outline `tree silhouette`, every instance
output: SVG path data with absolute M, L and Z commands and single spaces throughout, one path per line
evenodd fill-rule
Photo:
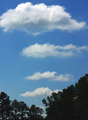
M 31 120 L 43 120 L 43 117 L 40 115 L 44 112 L 42 108 L 38 107 L 37 107 L 33 104 L 29 109 L 29 111 L 28 115 L 30 119 Z
M 19 119 L 24 120 L 26 118 L 28 107 L 24 101 L 20 101 L 18 105 L 19 115 Z
M 75 84 L 76 92 L 75 106 L 75 111 L 77 111 L 75 115 L 78 120 L 83 119 L 83 120 L 87 120 L 88 118 L 88 74 L 86 74 L 86 75 L 79 79 L 78 83 Z
M 15 99 L 16 100 L 12 101 L 13 114 L 13 116 L 14 120 L 18 120 L 19 116 L 18 115 L 19 111 L 18 106 L 19 106 L 19 102 Z
M 2 120 L 4 120 L 11 115 L 12 108 L 10 104 L 11 102 L 9 99 L 9 97 L 6 93 L 2 92 L 0 94 L 0 116 Z
M 86 74 L 86 75 L 79 79 L 78 83 L 75 84 L 75 86 L 72 85 L 67 88 L 68 89 L 63 89 L 63 91 L 61 92 L 56 93 L 52 93 L 52 95 L 47 97 L 47 99 L 43 99 L 42 101 L 44 105 L 45 103 L 46 109 L 46 111 L 47 117 L 44 119 L 49 120 L 60 120 L 58 119 L 63 120 L 88 120 L 88 74 Z

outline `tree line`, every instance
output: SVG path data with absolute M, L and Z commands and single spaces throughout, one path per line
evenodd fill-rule
M 25 102 L 23 101 L 18 102 L 16 99 L 14 101 L 10 101 L 9 97 L 6 93 L 2 92 L 0 94 L 0 119 L 3 120 L 43 120 L 44 119 L 42 115 L 43 111 L 43 109 L 39 107 L 37 107 L 34 105 L 33 105 L 29 108 Z
M 2 92 L 0 94 L 0 119 L 3 120 L 45 120 L 43 119 L 48 120 L 88 120 L 88 74 L 85 74 L 85 76 L 81 77 L 75 85 L 72 85 L 68 87 L 61 92 L 58 91 L 58 93 L 53 92 L 51 96 L 48 96 L 42 100 L 43 103 L 46 107 L 46 115 L 45 119 L 42 115 L 44 113 L 43 109 L 34 105 L 33 105 L 30 107 L 28 107 L 26 103 L 23 101 L 18 102 L 16 99 L 13 101 L 10 100 L 8 95 L 6 93 Z

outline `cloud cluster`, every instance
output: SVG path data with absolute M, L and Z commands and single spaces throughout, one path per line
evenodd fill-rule
M 51 81 L 55 81 L 66 82 L 74 79 L 73 76 L 73 75 L 66 73 L 65 75 L 63 74 L 57 75 L 57 73 L 55 71 L 51 72 L 49 71 L 47 71 L 42 73 L 38 72 L 35 73 L 31 76 L 24 77 L 26 78 L 24 79 L 30 80 L 34 80 L 47 79 Z
M 39 34 L 43 32 L 51 31 L 55 29 L 64 30 L 72 31 L 73 30 L 78 30 L 82 29 L 86 27 L 86 23 L 84 22 L 79 22 L 74 19 L 72 19 L 70 14 L 66 12 L 64 7 L 63 6 L 55 5 L 48 6 L 43 3 L 39 4 L 35 4 L 34 6 L 31 2 L 25 2 L 27 3 L 22 3 L 18 5 L 15 9 L 10 9 L 6 12 L 1 15 L 3 16 L 0 16 L 0 27 L 5 29 L 3 30 L 6 31 L 19 30 L 34 34 L 35 35 Z
M 44 43 L 46 44 L 39 44 L 37 43 L 35 44 L 23 49 L 22 51 L 22 55 L 27 57 L 42 58 L 49 56 L 58 57 L 69 57 L 81 54 L 83 50 L 84 52 L 84 50 L 87 51 L 88 51 L 88 47 L 86 46 L 79 47 L 75 45 L 71 44 L 62 46 L 58 45 L 56 46 L 52 44 Z
M 63 90 L 58 90 L 58 89 L 53 91 L 47 87 L 46 88 L 42 87 L 36 89 L 32 92 L 28 91 L 28 92 L 21 94 L 21 96 L 26 97 L 44 97 L 49 96 L 53 93 L 51 92 L 54 92 L 58 93 L 58 91 L 62 91 Z

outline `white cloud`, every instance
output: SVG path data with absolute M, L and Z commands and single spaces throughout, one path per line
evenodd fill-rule
M 54 77 L 56 73 L 57 72 L 50 72 L 48 71 L 43 73 L 37 72 L 32 75 L 33 76 L 28 76 L 24 78 L 30 80 L 35 80 L 46 79 L 50 79 L 54 78 Z
M 28 91 L 28 92 L 21 94 L 21 96 L 26 97 L 44 97 L 49 96 L 53 93 L 51 92 L 54 92 L 58 93 L 58 91 L 62 91 L 63 90 L 58 90 L 58 89 L 53 91 L 47 87 L 46 88 L 42 87 L 36 89 L 32 92 Z
M 0 16 L 0 27 L 5 29 L 3 30 L 6 31 L 19 30 L 31 33 L 35 35 L 37 35 L 43 32 L 50 31 L 51 31 L 55 29 L 66 30 L 70 31 L 74 30 L 78 30 L 82 29 L 86 27 L 86 23 L 84 22 L 79 22 L 74 19 L 72 19 L 70 14 L 66 12 L 65 13 L 65 8 L 62 6 L 56 5 L 48 6 L 43 3 L 39 4 L 35 4 L 34 6 L 31 2 L 25 2 L 27 3 L 22 3 L 18 5 L 15 9 L 10 9 L 6 12 L 1 15 L 3 16 Z
M 81 54 L 83 50 L 84 52 L 84 50 L 87 51 L 88 51 L 88 47 L 86 46 L 84 46 L 80 47 L 72 44 L 61 46 L 58 45 L 56 46 L 52 44 L 44 43 L 46 44 L 39 44 L 37 43 L 35 44 L 23 49 L 22 51 L 22 55 L 27 57 L 42 58 L 49 56 L 58 57 L 69 57 Z
M 43 73 L 37 72 L 35 73 L 31 76 L 24 77 L 26 78 L 24 79 L 30 80 L 34 80 L 47 79 L 53 81 L 57 81 L 64 82 L 72 80 L 74 80 L 73 75 L 67 73 L 64 75 L 65 74 L 57 75 L 57 73 L 55 71 L 51 72 L 49 71 L 47 71 Z

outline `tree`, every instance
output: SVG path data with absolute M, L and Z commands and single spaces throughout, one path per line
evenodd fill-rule
M 76 92 L 75 106 L 75 111 L 77 111 L 75 114 L 76 118 L 79 120 L 81 119 L 86 120 L 88 119 L 88 74 L 86 74 L 86 75 L 80 78 L 78 82 L 78 83 L 75 84 Z
M 63 89 L 63 92 L 62 92 L 60 100 L 61 110 L 62 111 L 61 116 L 63 116 L 63 120 L 65 120 L 67 118 L 69 120 L 73 120 L 74 118 L 73 111 L 74 113 L 74 103 L 73 99 L 75 96 L 75 87 L 72 85 L 66 89 Z M 69 114 L 69 118 L 68 116 Z
M 2 120 L 3 120 L 10 116 L 10 114 L 12 110 L 11 103 L 10 105 L 11 101 L 10 102 L 9 97 L 6 93 L 2 92 L 0 94 L 0 116 Z
M 44 112 L 42 108 L 38 107 L 37 107 L 34 105 L 33 105 L 29 108 L 29 112 L 28 115 L 30 119 L 31 120 L 43 120 L 43 117 L 40 115 Z
M 18 114 L 19 110 L 18 109 L 19 103 L 16 99 L 13 101 L 12 102 L 13 114 L 13 118 L 16 120 L 18 120 Z
M 41 114 L 43 113 L 43 112 L 42 108 L 37 107 L 34 105 L 33 105 L 29 108 L 25 102 L 23 101 L 18 102 L 16 99 L 14 101 L 10 101 L 9 98 L 9 97 L 6 93 L 2 92 L 0 94 L 0 118 L 3 120 L 43 120 L 43 118 Z
M 43 101 L 42 99 L 43 105 L 44 103 L 47 108 L 46 109 L 46 113 L 47 115 L 46 120 L 58 120 L 58 118 L 61 114 L 61 105 L 60 100 L 62 92 L 61 94 L 61 92 L 55 93 L 53 91 L 52 95 L 47 97 L 47 99 L 43 99 Z
M 20 101 L 18 105 L 19 117 L 19 119 L 24 120 L 26 118 L 28 107 L 25 102 L 21 101 Z
M 61 92 L 56 93 L 52 93 L 52 95 L 47 97 L 47 99 L 43 99 L 42 101 L 44 105 L 45 103 L 46 109 L 46 113 L 47 115 L 46 120 L 67 120 L 65 119 L 70 120 L 87 120 L 88 118 L 88 74 L 86 74 L 86 75 L 79 79 L 78 83 L 75 84 L 75 86 L 72 85 L 67 88 L 68 89 L 63 89 L 63 91 Z

